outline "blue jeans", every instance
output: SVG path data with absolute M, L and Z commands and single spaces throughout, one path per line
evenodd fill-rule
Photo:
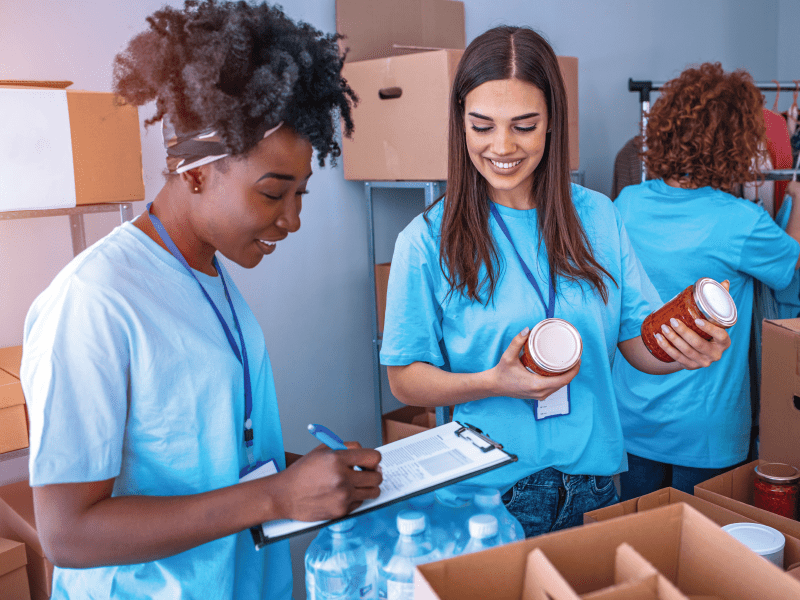
M 638 497 L 666 487 L 672 487 L 688 494 L 693 494 L 694 486 L 731 469 L 732 466 L 720 468 L 709 468 L 689 467 L 659 462 L 641 457 L 628 453 L 628 471 L 621 473 L 620 477 L 622 501 Z
M 515 483 L 502 497 L 505 506 L 521 524 L 527 538 L 553 531 L 581 525 L 584 513 L 619 502 L 612 476 L 574 475 L 565 474 L 551 467 L 532 474 Z

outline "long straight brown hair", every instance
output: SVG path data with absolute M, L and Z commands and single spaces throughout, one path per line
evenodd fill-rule
M 489 226 L 490 207 L 487 182 L 472 163 L 467 149 L 465 131 L 464 100 L 469 92 L 485 82 L 513 78 L 532 84 L 544 93 L 551 131 L 540 163 L 534 172 L 532 195 L 538 211 L 539 244 L 544 243 L 547 250 L 550 274 L 555 284 L 558 277 L 573 281 L 584 280 L 597 290 L 604 302 L 608 302 L 608 291 L 602 275 L 613 278 L 595 259 L 590 242 L 582 226 L 572 201 L 570 183 L 566 92 L 555 53 L 540 35 L 528 28 L 501 26 L 490 30 L 473 40 L 465 51 L 458 65 L 451 93 L 449 111 L 448 176 L 446 194 L 436 202 L 444 202 L 440 248 L 440 265 L 452 292 L 457 292 L 480 303 L 483 292 L 487 291 L 486 305 L 492 300 L 498 278 L 499 257 Z M 479 281 L 480 266 L 485 266 L 487 274 Z

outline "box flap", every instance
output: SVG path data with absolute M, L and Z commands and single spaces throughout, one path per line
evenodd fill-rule
M 336 0 L 336 19 L 337 31 L 346 38 L 340 41 L 340 47 L 347 49 L 346 62 L 380 58 L 432 49 L 465 49 L 464 2 L 452 0 L 404 0 L 400 2 L 393 0 Z
M 7 539 L 0 538 L 0 577 L 14 570 L 25 566 L 27 562 L 25 547 L 23 543 Z
M 35 88 L 65 89 L 74 83 L 71 81 L 46 81 L 24 80 L 0 80 L 0 86 L 12 87 Z
M 0 348 L 0 368 L 20 379 L 20 368 L 22 357 L 22 353 L 23 349 L 21 345 L 19 346 L 15 346 Z
M 762 322 L 765 329 L 769 327 L 775 327 L 787 330 L 796 333 L 800 333 L 800 318 L 796 318 L 792 319 L 782 319 L 776 320 L 766 319 Z

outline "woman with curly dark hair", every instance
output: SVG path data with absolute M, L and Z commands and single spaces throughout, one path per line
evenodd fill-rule
M 625 468 L 625 456 L 610 369 L 617 349 L 639 368 L 650 373 L 669 373 L 682 368 L 697 369 L 718 359 L 730 342 L 725 331 L 708 323 L 702 326 L 714 338 L 707 342 L 682 325 L 665 333 L 660 344 L 677 362 L 667 365 L 650 356 L 638 334 L 642 321 L 660 301 L 635 257 L 613 204 L 603 195 L 570 183 L 566 92 L 554 51 L 540 35 L 527 28 L 499 27 L 480 35 L 468 46 L 457 68 L 450 103 L 447 195 L 409 225 L 398 238 L 392 262 L 381 356 L 395 396 L 407 404 L 422 406 L 456 405 L 454 418 L 481 428 L 520 458 L 515 463 L 482 476 L 476 481 L 499 489 L 508 508 L 530 536 L 583 523 L 583 513 L 617 501 L 612 476 Z M 518 359 L 530 328 L 548 316 L 567 320 L 581 333 L 582 361 L 561 375 L 548 377 L 527 371 Z
M 649 114 L 644 159 L 652 181 L 624 188 L 616 202 L 632 244 L 647 273 L 664 301 L 670 298 L 701 277 L 730 281 L 730 292 L 738 308 L 738 321 L 730 331 L 732 348 L 720 361 L 701 372 L 685 371 L 657 378 L 633 369 L 624 355 L 616 359 L 613 375 L 629 459 L 629 470 L 621 476 L 623 500 L 669 486 L 692 494 L 694 485 L 744 460 L 748 455 L 751 419 L 748 353 L 753 302 L 753 282 L 755 277 L 776 290 L 788 286 L 798 265 L 800 230 L 800 209 L 793 209 L 786 232 L 780 228 L 763 208 L 730 194 L 737 185 L 758 179 L 757 165 L 764 139 L 763 96 L 745 71 L 724 72 L 720 64 L 707 63 L 684 71 L 679 77 L 666 84 Z M 796 182 L 787 189 L 798 203 L 800 187 Z
M 342 61 L 335 37 L 291 21 L 279 9 L 262 4 L 187 1 L 183 9 L 163 8 L 148 18 L 149 29 L 134 38 L 115 62 L 115 92 L 135 106 L 155 100 L 156 113 L 147 123 L 162 121 L 168 171 L 165 185 L 143 214 L 113 231 L 70 263 L 33 305 L 26 319 L 22 376 L 31 422 L 30 476 L 41 544 L 55 566 L 52 598 L 291 598 L 292 582 L 288 541 L 256 551 L 248 528 L 275 519 L 317 520 L 338 517 L 379 494 L 378 452 L 358 447 L 335 453 L 321 446 L 286 468 L 272 372 L 260 326 L 215 253 L 249 269 L 276 250 L 276 244 L 300 227 L 301 202 L 311 175 L 312 151 L 317 150 L 320 165 L 340 153 L 334 131 L 341 116 L 346 134 L 351 128 L 350 107 L 355 96 L 340 75 Z

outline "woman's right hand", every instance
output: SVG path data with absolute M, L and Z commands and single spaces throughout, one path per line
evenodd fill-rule
M 523 366 L 519 357 L 524 346 L 527 341 L 530 330 L 527 328 L 515 336 L 501 357 L 498 363 L 492 370 L 498 396 L 505 396 L 529 400 L 543 400 L 559 389 L 566 385 L 576 376 L 580 369 L 580 362 L 568 371 L 560 375 L 547 377 L 532 373 Z
M 282 479 L 274 497 L 276 517 L 306 521 L 315 521 L 340 517 L 354 510 L 365 500 L 379 497 L 382 474 L 378 469 L 381 458 L 379 451 L 361 448 L 358 443 L 347 442 L 348 450 L 333 451 L 322 444 L 298 460 L 284 471 L 274 476 Z M 363 471 L 355 471 L 354 466 L 362 467 Z

